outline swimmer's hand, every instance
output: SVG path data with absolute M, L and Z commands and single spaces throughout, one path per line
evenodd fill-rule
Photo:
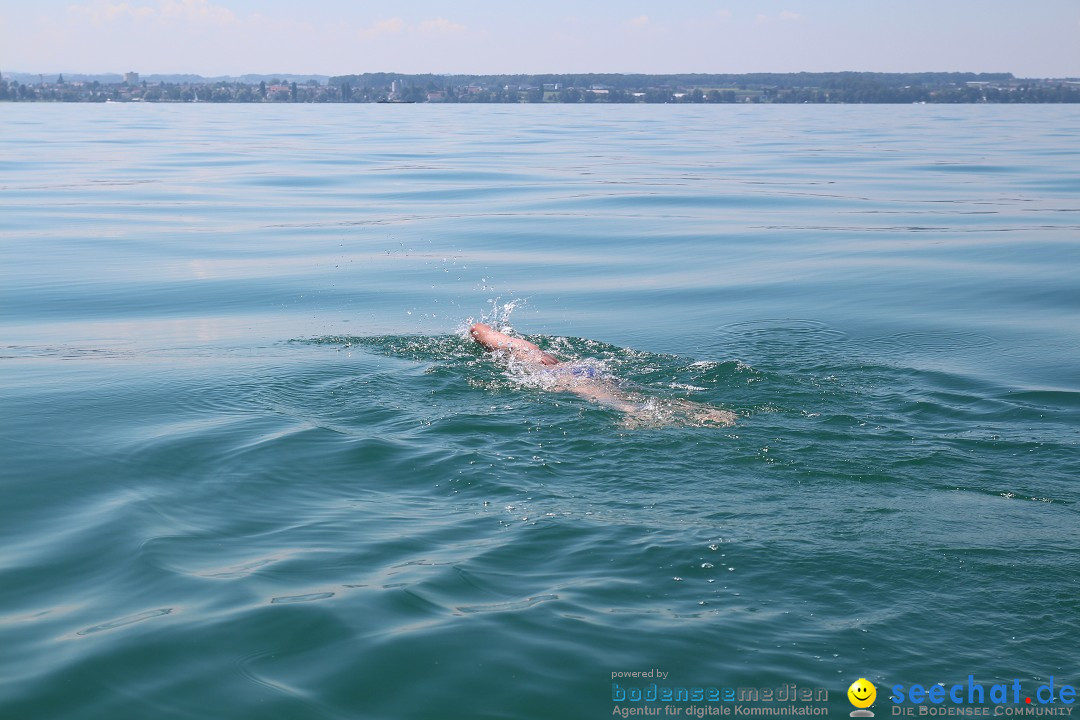
M 570 379 L 557 389 L 572 392 L 588 400 L 624 412 L 623 426 L 629 428 L 675 426 L 732 427 L 736 421 L 736 414 L 709 405 L 686 400 L 646 398 L 634 393 L 628 393 L 607 382 L 577 379 Z
M 633 410 L 623 410 L 627 413 L 622 424 L 626 428 L 637 428 L 681 426 L 719 427 L 730 427 L 735 425 L 736 417 L 734 413 L 704 404 L 685 400 L 663 400 L 654 398 L 640 405 L 635 406 Z
M 717 425 L 727 427 L 734 426 L 736 418 L 735 413 L 728 411 L 703 406 L 690 415 L 701 425 Z

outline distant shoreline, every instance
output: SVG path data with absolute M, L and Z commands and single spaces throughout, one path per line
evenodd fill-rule
M 147 75 L 130 72 L 123 75 L 40 75 L 9 73 L 0 78 L 0 101 L 19 102 L 292 103 L 569 103 L 603 104 L 664 103 L 722 104 L 751 103 L 793 104 L 1030 103 L 1080 103 L 1080 78 L 1026 79 L 1007 73 L 883 73 L 861 72 L 721 74 L 660 74 L 451 75 L 375 73 L 335 76 L 276 75 L 206 78 L 196 75 Z

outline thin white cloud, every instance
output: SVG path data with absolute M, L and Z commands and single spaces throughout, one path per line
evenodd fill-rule
M 725 9 L 721 9 L 716 11 L 715 16 L 720 19 L 724 20 L 732 18 L 733 14 L 731 10 Z
M 650 22 L 650 18 L 646 15 L 641 15 L 628 20 L 629 24 L 635 27 L 643 27 L 647 26 Z
M 134 6 L 126 2 L 114 3 L 107 0 L 94 0 L 83 5 L 76 4 L 70 5 L 67 9 L 69 16 L 97 24 L 103 24 L 128 19 L 136 19 L 152 17 L 156 12 L 155 8 L 144 6 Z
M 360 29 L 357 34 L 362 38 L 369 39 L 385 36 L 392 36 L 406 34 L 415 34 L 427 36 L 440 36 L 460 34 L 465 32 L 469 29 L 464 25 L 442 17 L 424 20 L 415 25 L 407 22 L 400 17 L 394 17 L 377 21 L 371 25 Z
M 775 15 L 759 14 L 755 17 L 758 24 L 766 24 L 774 21 L 787 22 L 798 22 L 804 20 L 804 16 L 796 12 L 785 10 Z
M 111 24 L 123 21 L 145 22 L 150 21 L 169 23 L 182 22 L 215 25 L 230 25 L 238 21 L 236 14 L 226 6 L 213 4 L 208 0 L 160 0 L 156 6 L 148 5 L 137 5 L 126 2 L 112 2 L 108 0 L 92 0 L 86 3 L 69 5 L 67 10 L 69 17 L 99 25 Z
M 235 13 L 225 6 L 212 4 L 209 0 L 161 0 L 159 12 L 163 19 L 216 24 L 230 24 L 238 21 Z
M 418 27 L 419 32 L 427 34 L 456 34 L 465 32 L 467 30 L 466 26 L 441 17 L 421 22 Z
M 395 17 L 377 21 L 371 25 L 360 29 L 357 34 L 362 38 L 372 38 L 387 35 L 396 35 L 404 32 L 407 28 L 405 21 L 399 17 Z

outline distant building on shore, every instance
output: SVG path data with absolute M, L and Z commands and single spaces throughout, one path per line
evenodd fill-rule
M 132 71 L 124 73 L 124 82 L 131 86 L 137 85 L 139 82 L 139 73 Z

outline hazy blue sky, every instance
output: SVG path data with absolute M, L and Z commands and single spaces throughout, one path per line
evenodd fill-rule
M 546 0 L 542 3 L 507 0 L 400 0 L 396 2 L 347 0 L 0 0 L 0 71 L 52 72 L 192 72 L 207 75 L 275 72 L 337 74 L 368 71 L 497 73 L 502 72 L 767 72 L 861 70 L 884 71 L 1009 71 L 1021 76 L 1080 76 L 1080 0 Z

